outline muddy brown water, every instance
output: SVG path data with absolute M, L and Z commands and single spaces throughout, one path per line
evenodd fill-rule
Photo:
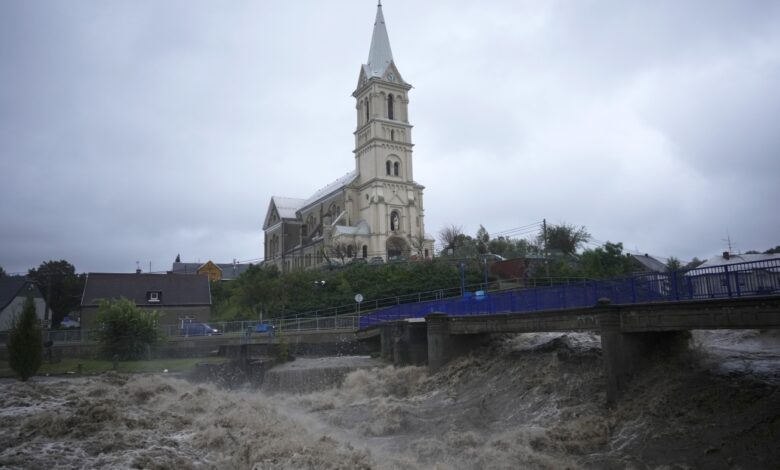
M 245 468 L 268 469 L 373 468 L 379 469 L 564 468 L 777 468 L 780 461 L 780 343 L 776 334 L 753 332 L 699 334 L 689 354 L 674 360 L 660 361 L 636 378 L 616 409 L 605 408 L 605 388 L 598 336 L 586 334 L 543 334 L 506 337 L 430 376 L 422 367 L 377 367 L 354 358 L 317 359 L 289 366 L 277 378 L 274 393 L 249 389 L 230 390 L 165 375 L 104 375 L 95 377 L 58 379 L 37 378 L 27 383 L 4 381 L 0 385 L 0 468 L 175 468 L 180 469 Z M 308 369 L 315 378 L 325 390 L 311 391 L 305 384 Z M 322 383 L 323 369 L 339 370 L 333 383 Z

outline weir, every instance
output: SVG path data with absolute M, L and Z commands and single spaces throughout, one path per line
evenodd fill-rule
M 373 328 L 373 334 L 366 331 L 357 334 L 364 339 L 380 336 L 382 358 L 393 362 L 396 366 L 427 364 L 430 371 L 435 372 L 451 360 L 485 344 L 492 334 L 508 333 L 598 331 L 601 338 L 604 369 L 607 385 L 607 404 L 614 404 L 625 390 L 632 376 L 650 361 L 662 356 L 676 353 L 686 348 L 691 329 L 765 329 L 780 328 L 780 295 L 751 298 L 652 304 L 612 305 L 609 299 L 600 299 L 595 307 L 533 313 L 462 316 L 451 316 L 441 313 L 429 313 L 423 322 L 419 319 L 385 322 Z

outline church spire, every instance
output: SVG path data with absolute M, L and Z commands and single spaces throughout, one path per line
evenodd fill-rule
M 393 60 L 389 39 L 382 10 L 381 0 L 380 0 L 377 6 L 377 12 L 372 37 L 368 61 L 366 69 L 370 77 L 382 77 L 390 64 Z

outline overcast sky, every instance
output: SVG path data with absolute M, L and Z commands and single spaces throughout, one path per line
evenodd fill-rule
M 493 233 L 546 220 L 586 226 L 597 241 L 620 241 L 629 249 L 666 257 L 707 258 L 724 250 L 729 235 L 736 250 L 764 250 L 780 243 L 780 1 L 438 1 L 386 0 L 383 7 L 395 61 L 405 80 L 411 83 L 410 121 L 414 126 L 414 178 L 425 187 L 425 231 L 435 236 L 444 225 L 456 224 L 472 235 L 481 224 Z M 138 260 L 145 270 L 166 270 L 179 252 L 183 261 L 255 260 L 263 255 L 263 219 L 272 195 L 304 198 L 354 168 L 355 90 L 360 66 L 367 58 L 376 9 L 375 0 L 308 1 L 51 1 L 3 0 L 0 6 L 0 265 L 8 272 L 24 272 L 48 259 L 67 259 L 80 271 L 133 271 Z

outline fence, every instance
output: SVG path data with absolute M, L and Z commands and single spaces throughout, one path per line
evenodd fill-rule
M 473 315 L 512 312 L 518 313 L 593 306 L 599 298 L 607 297 L 615 304 L 624 304 L 754 296 L 780 294 L 780 259 L 767 260 L 659 273 L 648 273 L 607 280 L 557 279 L 521 280 L 529 287 L 501 290 L 500 284 L 494 283 L 492 291 L 486 290 L 490 283 L 432 291 L 365 302 L 361 306 L 362 314 L 357 313 L 355 304 L 265 321 L 277 331 L 357 330 L 386 321 L 423 317 L 433 312 L 454 315 Z M 95 331 L 67 330 L 49 330 L 44 332 L 44 340 L 59 343 L 94 341 Z M 260 321 L 210 322 L 223 335 L 245 335 L 256 328 Z M 182 336 L 180 325 L 161 325 L 160 330 L 169 337 Z M 343 314 L 323 316 L 316 313 L 336 311 Z M 7 343 L 7 332 L 1 332 L 0 343 Z
M 400 305 L 369 313 L 360 317 L 360 329 L 382 322 L 412 318 L 419 318 L 434 312 L 457 316 L 513 312 L 517 313 L 594 306 L 599 298 L 607 297 L 615 304 L 624 304 L 738 297 L 775 294 L 780 293 L 780 259 L 767 260 L 659 273 L 638 274 L 626 277 L 600 281 L 588 280 L 554 286 L 491 293 L 477 292 L 457 299 L 437 300 L 415 304 Z

